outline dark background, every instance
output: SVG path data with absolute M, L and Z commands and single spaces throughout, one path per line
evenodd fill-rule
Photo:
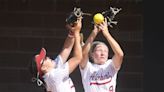
M 0 88 L 1 92 L 43 92 L 43 89 L 41 87 L 37 87 L 35 84 L 31 82 L 31 76 L 28 70 L 29 63 L 34 55 L 39 51 L 41 47 L 45 47 L 47 50 L 49 56 L 55 56 L 58 54 L 62 47 L 67 34 L 65 27 L 65 20 L 68 14 L 72 11 L 75 6 L 81 7 L 82 11 L 85 12 L 94 14 L 106 10 L 111 6 L 113 7 L 122 8 L 122 9 L 116 16 L 115 20 L 117 20 L 118 24 L 112 28 L 108 28 L 113 36 L 119 43 L 123 50 L 125 54 L 124 62 L 120 71 L 118 75 L 117 86 L 117 92 L 144 92 L 145 83 L 148 83 L 145 88 L 149 88 L 149 92 L 155 87 L 150 84 L 157 81 L 147 80 L 152 77 L 147 77 L 152 72 L 146 72 L 146 78 L 145 77 L 145 70 L 156 70 L 158 74 L 160 74 L 159 70 L 163 69 L 163 67 L 154 68 L 150 67 L 157 64 L 150 62 L 148 68 L 144 69 L 144 63 L 145 65 L 149 64 L 143 62 L 146 61 L 156 60 L 148 51 L 155 53 L 154 44 L 153 46 L 152 43 L 154 40 L 156 43 L 156 39 L 153 39 L 156 32 L 150 31 L 152 32 L 147 33 L 143 27 L 144 21 L 142 20 L 146 17 L 143 17 L 143 0 L 0 0 Z M 91 23 L 93 17 L 85 16 L 84 15 L 82 32 L 84 35 L 84 42 L 91 31 L 93 27 Z M 83 92 L 83 88 L 81 83 L 81 79 L 78 67 L 71 75 L 72 80 L 73 79 L 77 92 Z M 96 39 L 106 42 L 100 33 Z M 159 49 L 163 45 L 157 45 L 160 47 L 155 47 Z M 149 25 L 150 29 L 154 25 Z M 159 62 L 157 65 L 162 65 Z M 149 59 L 150 56 L 153 59 Z M 157 79 L 159 77 L 154 77 Z
M 144 92 L 163 92 L 164 74 L 164 64 L 163 56 L 164 48 L 163 50 L 164 44 L 164 40 L 163 42 L 164 37 L 163 24 L 163 12 L 159 12 L 163 10 L 163 4 L 160 0 L 157 2 L 152 1 L 154 0 L 150 0 L 145 2 L 144 3 L 144 31 L 143 35 L 144 41 L 143 39 L 144 47 Z

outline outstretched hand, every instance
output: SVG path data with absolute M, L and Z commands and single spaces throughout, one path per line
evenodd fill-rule
M 102 31 L 103 34 L 108 33 L 109 33 L 108 28 L 107 19 L 105 17 L 105 21 L 104 21 L 100 24 L 98 25 L 98 29 Z
M 72 24 L 66 24 L 66 28 L 70 31 L 72 31 L 69 33 L 80 32 L 81 31 L 82 23 L 82 17 L 81 17 L 79 18 L 78 18 L 76 22 Z

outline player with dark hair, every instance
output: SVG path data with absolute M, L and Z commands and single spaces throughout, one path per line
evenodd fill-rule
M 35 68 L 35 64 L 36 66 L 37 73 L 31 72 L 34 74 L 33 81 L 36 81 L 39 86 L 40 86 L 43 84 L 46 89 L 47 92 L 75 92 L 75 88 L 71 79 L 69 76 L 75 69 L 78 65 L 80 62 L 82 58 L 82 50 L 80 42 L 80 33 L 82 25 L 82 18 L 79 18 L 76 23 L 75 23 L 72 25 L 67 24 L 66 27 L 68 28 L 69 32 L 68 36 L 65 41 L 63 48 L 59 54 L 54 60 L 47 56 L 46 57 L 46 52 L 45 48 L 42 48 L 39 54 L 35 55 L 35 61 L 32 63 L 36 63 L 30 68 Z M 73 47 L 73 56 L 67 61 L 68 58 L 72 49 Z M 36 69 L 31 69 L 34 70 Z

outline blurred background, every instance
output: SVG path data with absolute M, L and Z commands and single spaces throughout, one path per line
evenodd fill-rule
M 118 74 L 117 87 L 117 92 L 143 92 L 143 56 L 144 58 L 143 51 L 143 0 L 0 0 L 0 76 L 0 90 L 3 92 L 44 92 L 42 88 L 31 82 L 31 76 L 28 69 L 29 63 L 34 55 L 40 51 L 41 47 L 46 47 L 48 56 L 55 57 L 59 53 L 62 47 L 67 34 L 65 26 L 65 20 L 69 13 L 72 12 L 74 7 L 80 7 L 83 12 L 94 14 L 100 12 L 107 10 L 110 6 L 113 7 L 122 8 L 122 10 L 116 15 L 115 20 L 119 23 L 113 27 L 109 29 L 112 35 L 118 42 L 122 48 L 125 54 L 124 60 L 121 69 Z M 86 40 L 90 33 L 93 28 L 91 16 L 84 16 L 83 21 L 82 33 L 84 34 L 84 41 Z M 84 92 L 81 80 L 81 76 L 78 67 L 71 75 L 76 88 L 77 92 Z M 99 40 L 107 42 L 100 33 L 95 40 Z

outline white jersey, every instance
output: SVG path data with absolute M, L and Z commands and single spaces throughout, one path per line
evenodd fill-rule
M 47 91 L 56 92 L 75 92 L 75 88 L 71 79 L 69 76 L 69 66 L 67 61 L 64 65 L 60 55 L 55 59 L 56 64 L 57 62 L 57 67 L 52 70 L 44 75 L 43 77 L 45 82 L 46 82 L 46 89 Z
M 82 78 L 83 85 L 85 92 L 115 92 L 116 84 L 116 79 L 118 71 L 119 70 L 116 70 L 113 63 L 111 59 L 109 59 L 106 63 L 102 65 L 92 64 L 92 63 L 88 61 L 88 62 L 85 68 L 83 69 L 80 68 L 80 70 Z

